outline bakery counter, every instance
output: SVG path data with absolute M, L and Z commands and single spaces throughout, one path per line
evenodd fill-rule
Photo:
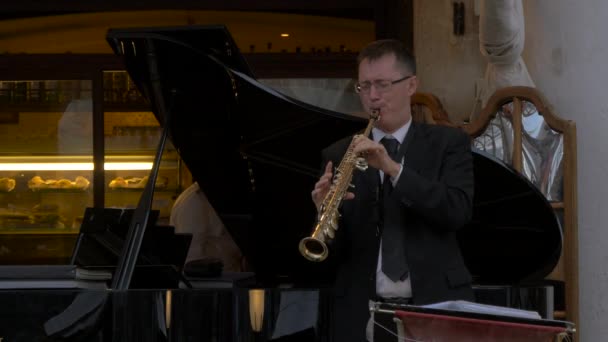
M 16 229 L 14 230 L 0 230 L 0 264 L 6 265 L 17 264 L 68 264 L 70 260 L 78 235 L 76 231 L 72 230 L 34 230 L 26 229 L 20 230 Z
M 80 225 L 78 218 L 82 216 L 85 208 L 92 205 L 92 191 L 88 190 L 85 191 L 73 189 L 46 189 L 42 190 L 30 190 L 6 192 L 0 192 L 0 227 L 30 227 L 41 226 L 53 228 L 74 228 Z
M 82 223 L 82 217 L 87 207 L 93 207 L 94 193 L 100 191 L 104 193 L 104 207 L 132 208 L 136 206 L 147 183 L 154 159 L 154 153 L 140 149 L 129 152 L 113 150 L 107 150 L 104 159 L 104 186 L 99 188 L 94 187 L 93 176 L 94 170 L 93 157 L 89 155 L 60 155 L 51 153 L 32 155 L 0 154 L 0 264 L 55 264 L 68 262 Z M 155 186 L 153 209 L 160 211 L 158 224 L 168 224 L 171 209 L 180 189 L 180 161 L 174 149 L 164 152 Z
M 50 232 L 54 234 L 56 230 L 65 230 L 78 229 L 80 225 L 82 216 L 86 207 L 93 205 L 93 192 L 90 172 L 77 170 L 79 171 L 8 171 L 0 172 L 4 179 L 9 179 L 10 187 L 6 187 L 0 190 L 0 232 L 7 231 L 18 234 L 22 231 L 35 232 Z

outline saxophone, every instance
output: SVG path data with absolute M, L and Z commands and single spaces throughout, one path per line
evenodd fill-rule
M 351 184 L 354 170 L 365 171 L 368 167 L 366 160 L 353 152 L 354 147 L 352 141 L 344 156 L 335 172 L 332 184 L 321 205 L 314 230 L 311 236 L 303 238 L 299 244 L 299 251 L 305 258 L 311 261 L 318 262 L 325 260 L 329 253 L 327 244 L 334 239 L 336 230 L 338 229 L 338 222 L 340 215 L 338 211 L 339 207 Z M 380 118 L 378 110 L 372 110 L 368 124 L 362 135 L 369 136 L 371 130 L 374 125 Z

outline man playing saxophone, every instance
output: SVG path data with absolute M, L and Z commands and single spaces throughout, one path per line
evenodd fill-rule
M 455 235 L 456 230 L 465 225 L 471 218 L 474 180 L 472 158 L 468 136 L 459 129 L 412 122 L 410 97 L 417 91 L 416 62 L 400 41 L 382 40 L 371 43 L 360 52 L 358 59 L 358 81 L 355 88 L 367 113 L 377 111 L 380 116 L 369 136 L 360 135 L 338 141 L 323 151 L 324 171 L 312 192 L 312 199 L 319 210 L 332 184 L 333 166 L 339 164 L 349 146 L 359 155 L 365 158 L 369 167 L 364 171 L 354 173 L 352 181 L 354 188 L 345 197 L 340 209 L 339 227 L 329 256 L 339 263 L 335 284 L 335 341 L 396 340 L 394 336 L 374 330 L 369 322 L 369 300 L 407 303 L 418 305 L 455 299 L 472 300 L 471 277 L 463 261 Z

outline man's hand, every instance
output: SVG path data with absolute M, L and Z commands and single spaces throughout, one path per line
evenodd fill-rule
M 353 152 L 358 155 L 361 155 L 366 158 L 368 165 L 382 171 L 392 177 L 397 176 L 401 168 L 401 165 L 393 160 L 388 154 L 384 146 L 380 143 L 374 141 L 362 135 L 358 135 L 354 137 L 354 148 Z
M 324 173 L 316 184 L 312 192 L 311 193 L 312 199 L 318 211 L 319 211 L 325 197 L 329 191 L 331 186 L 333 174 L 332 167 L 334 166 L 330 160 L 326 165 Z M 345 195 L 344 199 L 349 200 L 354 198 L 354 193 L 349 192 Z

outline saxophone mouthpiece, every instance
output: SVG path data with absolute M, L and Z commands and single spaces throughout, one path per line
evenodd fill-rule
M 381 117 L 380 109 L 378 108 L 372 108 L 371 110 L 370 117 L 376 121 L 379 121 Z

